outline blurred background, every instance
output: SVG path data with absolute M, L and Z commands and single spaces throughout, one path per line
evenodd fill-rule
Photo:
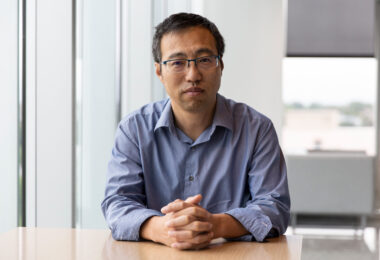
M 0 153 L 0 233 L 18 226 L 107 228 L 99 207 L 104 195 L 105 176 L 117 124 L 122 117 L 143 105 L 167 97 L 164 88 L 154 74 L 151 44 L 155 26 L 170 14 L 181 12 L 192 12 L 206 16 L 217 25 L 226 41 L 225 64 L 220 93 L 237 101 L 244 102 L 271 118 L 275 126 L 287 162 L 289 185 L 292 202 L 292 218 L 287 234 L 300 234 L 304 235 L 302 259 L 379 259 L 380 194 L 379 147 L 379 86 L 378 67 L 380 15 L 380 2 L 373 0 L 168 0 L 75 0 L 71 1 L 57 0 L 1 0 L 0 5 Z

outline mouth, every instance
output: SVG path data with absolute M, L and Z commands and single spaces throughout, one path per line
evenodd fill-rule
M 184 91 L 184 95 L 185 94 L 192 96 L 196 96 L 200 95 L 205 91 L 201 88 L 195 87 L 191 87 L 187 89 Z

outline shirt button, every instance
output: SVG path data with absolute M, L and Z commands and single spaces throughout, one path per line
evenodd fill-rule
M 191 150 L 194 151 L 196 150 L 196 147 L 192 147 Z
M 189 181 L 193 181 L 194 179 L 194 177 L 193 176 L 189 176 Z

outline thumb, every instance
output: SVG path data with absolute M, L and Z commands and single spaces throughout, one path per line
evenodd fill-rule
M 202 200 L 202 196 L 201 194 L 197 194 L 197 195 L 190 197 L 188 197 L 185 201 L 185 202 L 193 204 L 197 204 Z

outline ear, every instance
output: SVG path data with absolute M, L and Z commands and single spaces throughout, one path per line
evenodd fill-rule
M 221 70 L 222 72 L 224 68 L 224 63 L 222 58 L 219 59 Z
M 161 64 L 157 63 L 155 63 L 155 72 L 158 77 L 159 78 L 161 82 L 163 82 L 163 78 L 161 68 Z

